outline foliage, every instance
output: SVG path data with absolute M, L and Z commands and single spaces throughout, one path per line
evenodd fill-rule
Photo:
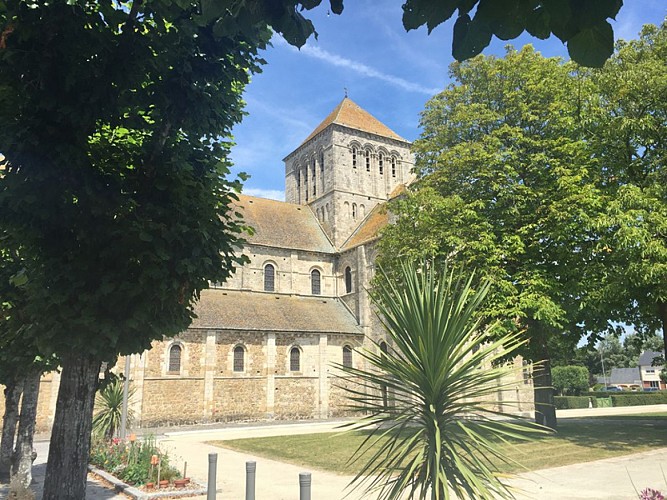
M 589 141 L 599 159 L 600 185 L 605 197 L 605 210 L 597 224 L 599 234 L 598 257 L 604 261 L 606 271 L 604 285 L 595 301 L 599 310 L 596 318 L 602 323 L 611 318 L 619 322 L 632 324 L 641 335 L 648 335 L 663 327 L 663 345 L 660 351 L 664 351 L 667 338 L 667 241 L 664 237 L 667 227 L 667 140 L 663 131 L 667 128 L 667 34 L 667 21 L 660 26 L 645 25 L 638 40 L 619 43 L 617 51 L 601 71 L 592 72 L 596 100 L 591 103 L 588 130 Z M 590 329 L 600 331 L 600 327 L 593 324 Z
M 589 374 L 587 368 L 580 366 L 558 366 L 552 368 L 553 387 L 558 391 L 561 396 L 570 395 L 578 396 L 582 392 L 587 391 L 589 387 Z
M 99 436 L 108 440 L 114 437 L 121 424 L 124 387 L 124 380 L 116 377 L 113 381 L 103 387 L 98 393 L 96 399 L 96 404 L 97 410 L 93 419 L 93 432 Z M 128 407 L 127 420 L 128 426 L 130 425 L 133 417 L 133 412 Z M 135 388 L 131 387 L 128 392 L 128 403 L 135 392 Z
M 528 46 L 517 52 L 510 48 L 504 58 L 480 57 L 450 67 L 453 83 L 429 101 L 420 121 L 424 131 L 414 146 L 418 179 L 413 191 L 390 206 L 398 220 L 384 231 L 380 246 L 380 264 L 390 267 L 397 257 L 420 258 L 432 256 L 476 269 L 493 284 L 482 314 L 500 322 L 503 331 L 525 328 L 530 341 L 522 351 L 531 360 L 549 360 L 553 351 L 574 350 L 581 335 L 581 306 L 601 269 L 592 262 L 591 228 L 599 215 L 600 194 L 593 182 L 594 166 L 589 145 L 581 136 L 581 102 L 590 87 L 573 65 L 554 58 L 544 58 Z M 535 396 L 541 412 L 555 426 L 547 390 L 537 390 Z M 551 386 L 547 363 L 543 371 L 535 371 L 538 388 Z
M 90 463 L 106 471 L 127 482 L 131 482 L 135 484 L 143 484 L 157 481 L 157 467 L 150 466 L 152 456 L 157 455 L 160 460 L 160 478 L 169 480 L 180 477 L 179 471 L 171 465 L 168 453 L 162 451 L 156 444 L 154 437 L 149 436 L 140 441 L 132 442 L 115 439 L 111 440 L 98 438 L 93 441 L 90 454 Z
M 557 409 L 579 409 L 588 408 L 591 403 L 593 408 L 597 407 L 597 398 L 593 398 L 585 396 L 554 396 L 554 404 Z
M 667 392 L 646 393 L 638 392 L 636 393 L 625 393 L 621 394 L 617 393 L 611 393 L 610 395 L 614 407 L 621 406 L 635 406 L 644 405 L 667 404 Z
M 489 44 L 493 36 L 503 40 L 515 39 L 525 31 L 536 38 L 547 39 L 553 34 L 567 45 L 570 58 L 585 66 L 601 67 L 613 52 L 613 29 L 607 19 L 614 19 L 623 4 L 622 0 L 613 0 L 602 2 L 591 0 L 540 0 L 528 2 L 517 0 L 447 0 L 437 2 L 433 0 L 406 0 L 404 6 L 403 25 L 408 30 L 426 25 L 430 33 L 436 26 L 451 18 L 458 9 L 458 14 L 454 25 L 452 55 L 460 61 L 476 56 Z
M 476 292 L 472 287 L 473 279 L 464 280 L 446 269 L 438 270 L 433 262 L 426 262 L 421 266 L 403 262 L 394 278 L 383 273 L 371 295 L 393 347 L 390 353 L 364 351 L 360 353 L 371 366 L 368 370 L 339 366 L 346 374 L 359 380 L 359 387 L 347 388 L 351 410 L 361 415 L 354 427 L 372 428 L 367 438 L 355 453 L 354 460 L 363 461 L 362 469 L 352 482 L 363 484 L 368 491 L 379 491 L 380 499 L 394 499 L 409 491 L 410 498 L 450 498 L 451 494 L 475 498 L 510 497 L 509 489 L 501 483 L 492 458 L 508 461 L 502 450 L 507 439 L 526 439 L 542 430 L 496 407 L 495 397 L 500 389 L 514 385 L 521 367 L 503 363 L 524 341 L 515 333 L 495 337 L 491 329 L 482 328 L 475 315 L 488 291 L 489 283 L 480 284 Z
M 210 281 L 223 282 L 244 259 L 237 254 L 244 226 L 230 207 L 241 181 L 228 179 L 230 130 L 243 117 L 241 91 L 263 62 L 258 53 L 272 36 L 270 26 L 292 43 L 301 44 L 315 30 L 299 11 L 301 7 L 311 8 L 320 2 L 254 0 L 209 2 L 171 1 L 7 0 L 0 5 L 0 141 L 6 161 L 0 181 L 0 226 L 4 248 L 20 250 L 25 278 L 25 322 L 20 335 L 44 356 L 61 355 L 62 381 L 77 380 L 70 398 L 56 409 L 50 455 L 43 498 L 84 497 L 85 482 L 73 477 L 86 474 L 82 454 L 65 448 L 72 445 L 88 449 L 96 373 L 101 361 L 148 348 L 153 340 L 180 333 L 191 323 L 194 303 Z M 62 416 L 77 400 L 82 407 L 73 421 Z M 332 10 L 339 13 L 343 6 L 339 0 L 332 0 Z M 87 374 L 85 380 L 74 376 L 78 369 Z

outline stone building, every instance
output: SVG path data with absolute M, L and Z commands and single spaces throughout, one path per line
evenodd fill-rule
M 388 348 L 386 337 L 371 309 L 367 289 L 374 272 L 375 244 L 380 229 L 389 222 L 384 204 L 412 180 L 413 159 L 409 143 L 346 97 L 285 161 L 285 202 L 240 195 L 237 207 L 253 230 L 243 250 L 251 262 L 240 268 L 228 282 L 204 291 L 196 308 L 197 317 L 189 329 L 177 337 L 154 342 L 150 350 L 131 356 L 131 379 L 135 392 L 131 404 L 136 426 L 173 425 L 199 422 L 329 418 L 345 414 L 344 383 L 334 364 L 362 366 L 362 360 L 354 350 L 362 346 L 369 349 Z M 46 428 L 52 420 L 57 374 L 47 384 L 49 395 L 37 427 Z M 516 391 L 504 399 L 532 401 L 532 386 L 529 380 L 517 380 Z

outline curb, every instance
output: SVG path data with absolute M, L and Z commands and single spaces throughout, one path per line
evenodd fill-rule
M 88 471 L 100 476 L 106 481 L 113 485 L 114 490 L 137 500 L 148 500 L 164 498 L 180 498 L 204 495 L 207 495 L 207 489 L 196 483 L 190 483 L 197 486 L 199 489 L 186 489 L 175 491 L 167 491 L 163 492 L 147 493 L 125 483 L 107 472 L 88 464 Z

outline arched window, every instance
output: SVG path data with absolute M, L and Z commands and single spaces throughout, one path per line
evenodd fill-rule
M 352 291 L 352 274 L 351 269 L 349 266 L 345 268 L 345 285 L 346 293 L 351 293 Z
M 355 219 L 356 219 L 357 215 L 357 207 L 356 203 L 353 203 L 352 206 L 352 218 Z
M 383 161 L 383 154 L 381 153 L 379 153 L 378 160 L 379 174 L 382 175 L 383 175 L 383 170 L 384 166 Z
M 233 372 L 244 372 L 244 367 L 245 349 L 241 346 L 235 346 L 233 353 Z
M 352 148 L 352 166 L 355 170 L 357 167 L 357 150 L 356 148 Z
M 313 295 L 321 295 L 321 274 L 319 270 L 315 269 L 311 271 L 311 291 Z
M 299 347 L 292 347 L 290 351 L 290 371 L 295 372 L 299 372 L 301 368 L 300 363 L 300 355 L 301 353 Z
M 320 152 L 320 158 L 319 156 L 320 164 L 320 172 L 323 173 L 324 171 L 324 153 L 322 152 Z
M 359 207 L 359 214 L 361 218 L 364 218 L 365 216 L 365 206 L 362 204 L 360 204 Z
M 268 291 L 273 292 L 275 289 L 275 267 L 271 264 L 267 264 L 264 268 L 264 291 Z
M 381 352 L 386 355 L 388 352 L 388 346 L 386 342 L 385 341 L 381 341 L 379 345 L 380 349 Z
M 369 172 L 370 172 L 370 151 L 368 150 L 366 150 L 365 155 L 365 159 L 366 171 Z
M 177 344 L 173 344 L 169 349 L 168 372 L 173 373 L 180 373 L 181 363 L 182 347 Z
M 396 169 L 397 163 L 396 158 L 392 156 L 391 161 L 391 165 L 392 177 L 396 177 Z
M 299 169 L 297 172 L 297 187 L 300 187 L 301 185 L 301 173 Z
M 346 367 L 351 368 L 352 366 L 352 349 L 351 347 L 347 345 L 343 347 L 343 366 Z
M 316 160 L 314 156 L 312 159 L 312 193 L 314 197 L 317 193 L 316 182 Z

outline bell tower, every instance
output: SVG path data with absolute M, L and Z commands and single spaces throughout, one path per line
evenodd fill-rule
M 298 148 L 284 158 L 285 166 L 285 193 L 287 202 L 310 206 L 335 246 L 340 248 L 364 219 L 377 204 L 386 201 L 397 186 L 408 183 L 412 178 L 413 157 L 410 151 L 411 143 L 398 135 L 346 96 L 339 104 L 315 129 Z

